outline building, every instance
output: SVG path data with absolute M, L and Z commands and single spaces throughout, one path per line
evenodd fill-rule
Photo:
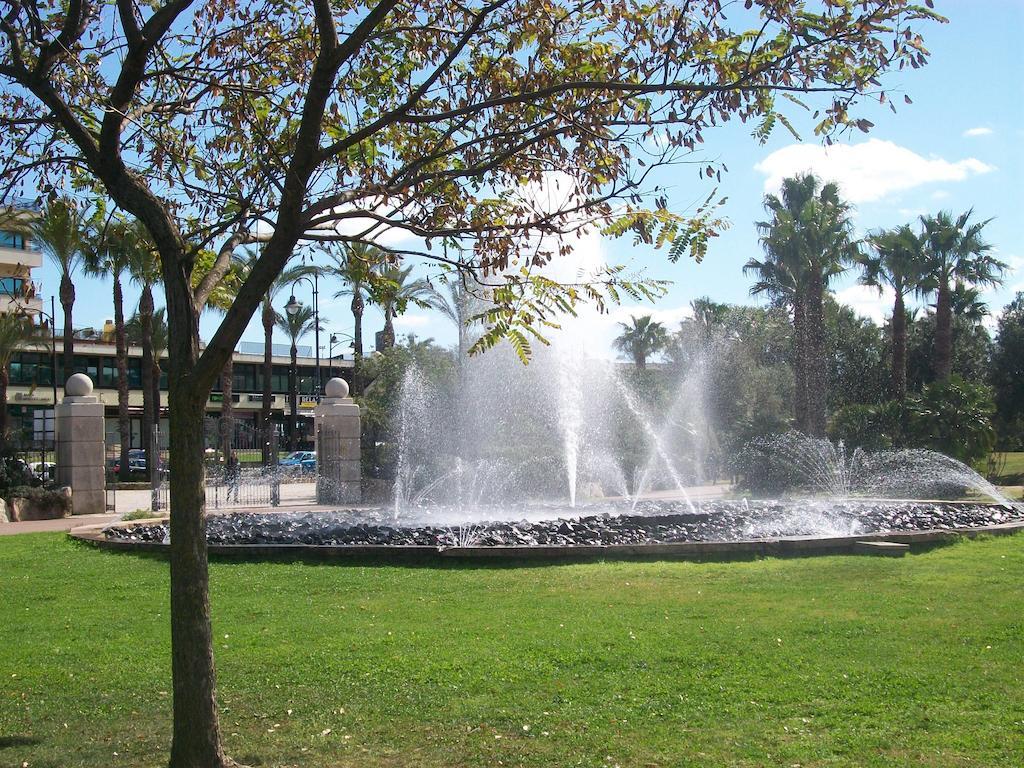
M 39 434 L 53 406 L 53 357 L 47 349 L 16 351 L 10 363 L 8 395 L 10 427 L 20 427 L 25 436 L 37 441 L 44 437 Z M 237 435 L 262 435 L 261 413 L 263 404 L 263 355 L 249 352 L 256 346 L 243 343 L 234 355 L 232 398 Z M 93 380 L 96 394 L 105 405 L 106 431 L 114 440 L 118 432 L 117 374 L 116 351 L 113 342 L 79 339 L 75 338 L 75 369 L 67 374 L 83 372 Z M 302 445 L 312 444 L 312 415 L 316 400 L 314 391 L 316 376 L 315 363 L 311 347 L 301 347 L 297 362 L 299 403 L 298 438 Z M 288 373 L 291 366 L 288 345 L 274 345 L 271 385 L 273 396 L 271 417 L 281 435 L 286 434 L 288 405 Z M 142 447 L 142 350 L 140 346 L 128 346 L 129 411 L 131 420 L 132 447 Z M 339 376 L 350 380 L 353 361 L 336 356 L 333 360 L 320 360 L 320 379 L 322 384 L 332 377 Z M 219 379 L 209 397 L 206 414 L 212 419 L 219 417 L 223 404 L 223 393 Z M 61 340 L 57 338 L 57 398 L 63 398 L 62 382 L 66 380 L 62 366 Z M 166 430 L 167 378 L 165 361 L 160 383 L 161 397 L 161 420 Z
M 93 338 L 75 338 L 74 371 L 63 371 L 63 339 L 57 336 L 51 345 L 14 352 L 9 367 L 8 402 L 9 426 L 19 430 L 23 445 L 44 447 L 53 440 L 53 401 L 63 399 L 63 384 L 72 373 L 84 372 L 94 381 L 95 391 L 105 406 L 107 435 L 118 435 L 117 369 L 112 320 Z M 0 312 L 23 312 L 42 321 L 49 316 L 42 305 L 41 286 L 32 280 L 32 269 L 42 266 L 42 254 L 20 224 L 30 222 L 40 209 L 36 203 L 19 201 L 6 208 L 0 208 Z M 233 394 L 236 434 L 262 435 L 263 381 L 264 344 L 242 342 L 234 356 Z M 312 348 L 299 346 L 297 373 L 299 400 L 298 439 L 303 445 L 312 443 L 312 412 L 315 405 L 316 362 Z M 281 435 L 287 434 L 290 349 L 287 345 L 274 345 L 273 358 L 271 417 Z M 128 348 L 129 411 L 131 420 L 132 447 L 142 447 L 142 348 L 136 345 Z M 321 385 L 335 375 L 351 380 L 352 360 L 336 355 L 333 360 L 321 360 L 320 370 Z M 209 398 L 207 412 L 212 420 L 219 416 L 224 402 L 219 379 Z M 160 384 L 162 421 L 166 435 L 167 377 L 165 364 Z
M 26 234 L 11 228 L 4 228 L 5 220 L 8 224 L 12 221 L 28 222 L 38 207 L 33 204 L 23 203 L 14 208 L 3 209 L 4 218 L 0 220 L 0 312 L 24 311 L 31 315 L 37 315 L 42 308 L 41 287 L 32 280 L 32 269 L 42 266 L 42 254 Z

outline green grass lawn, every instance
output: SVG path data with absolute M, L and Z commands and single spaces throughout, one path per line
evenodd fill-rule
M 216 562 L 212 567 L 212 592 L 223 730 L 229 754 L 253 766 L 598 766 L 803 766 L 1024 766 L 1024 535 L 957 544 L 900 559 L 854 556 L 722 563 L 620 562 L 524 567 L 406 567 L 302 563 Z M 5 581 L 0 610 L 0 767 L 163 766 L 169 737 L 167 563 L 157 557 L 99 552 L 57 534 L 0 537 L 0 569 Z

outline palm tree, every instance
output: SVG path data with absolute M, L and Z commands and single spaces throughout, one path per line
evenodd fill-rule
M 264 357 L 262 369 L 262 393 L 261 414 L 263 453 L 262 460 L 265 465 L 272 464 L 273 423 L 272 418 L 273 392 L 272 386 L 273 370 L 273 331 L 281 317 L 274 308 L 273 302 L 278 293 L 297 279 L 303 267 L 295 267 L 284 272 L 273 282 L 263 298 L 261 306 L 261 318 L 264 334 Z M 259 252 L 254 249 L 243 249 L 242 268 L 245 271 L 251 270 L 259 256 Z
M 161 394 L 160 380 L 162 375 L 162 370 L 160 362 L 167 350 L 169 341 L 169 334 L 165 308 L 162 307 L 154 310 L 151 318 L 148 322 L 148 345 L 152 352 L 152 361 L 149 375 L 150 389 L 149 397 L 156 406 L 155 411 L 156 424 L 159 419 L 159 406 Z M 125 324 L 126 336 L 131 343 L 143 347 L 143 321 L 137 310 Z
M 619 323 L 623 331 L 613 342 L 615 348 L 632 358 L 638 370 L 645 370 L 647 358 L 663 349 L 667 345 L 668 337 L 665 327 L 660 323 L 652 320 L 650 314 L 639 317 L 631 317 L 631 324 Z
M 91 230 L 84 253 L 84 267 L 88 274 L 104 277 L 108 275 L 113 278 L 113 291 L 115 350 L 117 373 L 118 422 L 120 445 L 120 480 L 127 480 L 129 471 L 128 457 L 130 448 L 131 430 L 129 410 L 128 367 L 127 340 L 125 324 L 122 276 L 128 267 L 128 244 L 125 240 L 130 231 L 127 223 L 122 220 L 114 220 L 101 230 Z
M 927 263 L 925 257 L 923 240 L 915 234 L 908 224 L 893 229 L 870 234 L 867 240 L 873 250 L 862 254 L 860 261 L 863 272 L 860 282 L 865 285 L 876 287 L 881 291 L 886 286 L 894 291 L 895 297 L 891 325 L 892 338 L 891 383 L 893 397 L 901 403 L 905 400 L 907 392 L 907 316 L 906 299 L 910 294 L 923 292 L 927 276 Z
M 395 345 L 394 317 L 402 312 L 409 301 L 426 305 L 430 294 L 430 285 L 423 279 L 409 280 L 413 267 L 390 266 L 381 273 L 377 292 L 378 298 L 383 308 L 385 321 L 383 332 L 383 348 L 390 349 Z
M 133 221 L 126 239 L 128 258 L 128 270 L 133 282 L 141 286 L 138 313 L 140 331 L 138 339 L 142 349 L 141 372 L 143 395 L 142 439 L 149 472 L 155 466 L 152 443 L 153 429 L 159 418 L 159 379 L 154 386 L 153 376 L 156 365 L 153 353 L 153 320 L 154 308 L 153 287 L 161 280 L 159 256 L 146 231 L 139 223 Z
M 845 270 L 845 265 L 856 260 L 859 251 L 852 235 L 851 207 L 840 198 L 836 183 L 823 183 L 811 173 L 783 179 L 781 196 L 766 195 L 764 205 L 771 218 L 757 224 L 767 259 L 763 261 L 751 260 L 744 269 L 758 274 L 758 280 L 751 293 L 767 292 L 793 308 L 796 352 L 797 401 L 795 411 L 799 428 L 813 436 L 824 436 L 826 423 L 827 381 L 826 335 L 824 317 L 824 296 L 832 280 Z
M 428 303 L 442 314 L 455 325 L 458 335 L 458 354 L 457 361 L 460 367 L 465 359 L 470 345 L 470 326 L 475 315 L 479 312 L 484 301 L 469 289 L 466 276 L 461 270 L 457 276 L 446 276 L 441 279 L 444 289 L 428 284 L 426 293 Z
M 40 339 L 39 329 L 27 315 L 19 313 L 1 313 L 0 318 L 0 435 L 6 434 L 8 422 L 7 393 L 9 382 L 9 367 L 12 356 L 19 349 L 27 344 Z
M 933 367 L 936 379 L 941 381 L 948 380 L 952 369 L 953 335 L 953 316 L 952 295 L 955 283 L 962 282 L 970 286 L 999 285 L 1006 265 L 991 255 L 991 245 L 982 238 L 982 230 L 991 220 L 972 222 L 973 208 L 954 218 L 950 212 L 943 211 L 933 216 L 922 216 L 923 239 L 929 267 L 929 292 L 936 295 L 935 311 L 936 323 Z
M 74 371 L 74 332 L 72 315 L 75 296 L 73 276 L 82 259 L 85 242 L 85 223 L 76 208 L 68 200 L 56 199 L 48 205 L 42 216 L 32 222 L 32 236 L 53 264 L 60 272 L 59 300 L 62 306 L 64 315 L 63 348 L 63 374 L 65 381 Z
M 291 344 L 290 351 L 291 364 L 289 371 L 289 404 L 290 416 L 288 428 L 289 450 L 296 451 L 296 442 L 295 429 L 298 411 L 297 372 L 298 341 L 314 329 L 315 321 L 315 315 L 312 307 L 301 304 L 294 314 L 286 313 L 278 317 L 277 326 L 288 335 Z

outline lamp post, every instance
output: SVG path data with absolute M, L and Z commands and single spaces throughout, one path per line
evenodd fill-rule
M 336 344 L 340 345 L 342 341 L 347 340 L 350 342 L 348 346 L 354 350 L 355 342 L 354 336 L 347 334 L 343 334 L 331 333 L 329 339 L 329 371 L 333 369 L 333 361 L 334 359 L 333 350 Z
M 320 325 L 318 307 L 318 271 L 311 271 L 312 279 L 308 276 L 302 276 L 293 281 L 292 288 L 299 282 L 304 281 L 309 282 L 313 289 L 314 330 L 315 334 L 314 348 L 315 354 L 314 397 L 319 400 L 321 389 L 319 346 L 319 335 Z M 285 310 L 290 316 L 294 316 L 300 309 L 302 305 L 297 300 L 293 292 L 285 306 Z

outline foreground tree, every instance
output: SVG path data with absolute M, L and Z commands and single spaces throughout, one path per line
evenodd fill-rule
M 970 222 L 974 210 L 968 210 L 955 218 L 947 211 L 921 218 L 928 268 L 929 289 L 935 296 L 935 331 L 933 364 L 935 379 L 942 382 L 950 377 L 953 367 L 953 321 L 954 315 L 953 296 L 958 284 L 966 283 L 972 286 L 998 285 L 1001 281 L 1000 277 L 1006 266 L 991 254 L 991 245 L 984 240 L 982 230 L 991 220 Z
M 631 359 L 638 370 L 645 370 L 648 358 L 664 350 L 668 343 L 668 335 L 666 329 L 661 323 L 652 320 L 650 315 L 631 318 L 631 323 L 618 323 L 623 330 L 613 343 L 614 347 Z
M 695 8 L 620 2 L 552 5 L 548 0 L 497 0 L 485 3 L 382 0 L 363 6 L 314 1 L 309 5 L 168 0 L 151 3 L 41 0 L 37 3 L 8 3 L 0 28 L 0 201 L 31 189 L 100 189 L 145 226 L 159 254 L 170 330 L 171 487 L 176 506 L 170 530 L 173 709 L 172 766 L 226 766 L 217 714 L 205 544 L 202 419 L 211 387 L 267 290 L 301 241 L 326 240 L 380 245 L 389 231 L 412 235 L 422 246 L 391 250 L 396 260 L 416 250 L 428 259 L 444 258 L 428 246 L 440 238 L 459 239 L 496 286 L 477 350 L 508 339 L 528 355 L 527 335 L 579 301 L 603 302 L 625 290 L 640 296 L 652 289 L 611 268 L 575 286 L 562 286 L 532 269 L 571 249 L 573 234 L 591 226 L 671 246 L 671 256 L 704 256 L 715 218 L 712 203 L 681 216 L 662 200 L 647 208 L 641 196 L 651 168 L 697 148 L 711 128 L 734 117 L 753 122 L 762 140 L 796 106 L 775 97 L 796 90 L 819 111 L 818 133 L 871 126 L 852 111 L 860 99 L 884 96 L 878 78 L 894 67 L 923 65 L 928 58 L 916 24 L 940 16 L 907 0 L 831 1 L 816 11 L 795 0 L 759 0 L 734 28 L 714 1 Z M 200 346 L 197 318 L 238 246 L 266 241 L 248 279 L 208 344 Z M 196 259 L 213 248 L 213 269 L 194 284 Z M 701 176 L 721 170 L 701 161 Z
M 873 234 L 867 238 L 872 250 L 865 252 L 859 260 L 863 270 L 861 283 L 881 289 L 887 287 L 893 290 L 895 297 L 891 322 L 892 347 L 891 356 L 891 388 L 894 399 L 903 402 L 907 393 L 907 316 L 906 297 L 923 290 L 927 274 L 927 268 L 922 239 L 915 234 L 908 224 L 895 229 Z

